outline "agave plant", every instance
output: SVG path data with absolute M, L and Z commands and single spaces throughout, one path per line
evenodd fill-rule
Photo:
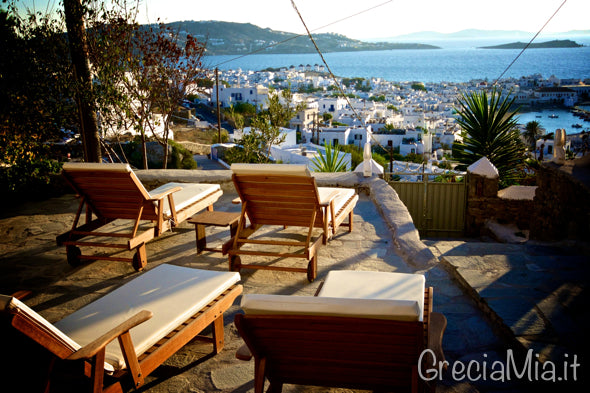
M 344 162 L 344 155 L 340 155 L 340 150 L 338 147 L 334 147 L 330 144 L 325 144 L 325 153 L 320 151 L 318 156 L 315 157 L 311 160 L 317 172 L 346 172 L 346 162 Z
M 499 172 L 501 179 L 511 179 L 523 165 L 525 148 L 516 125 L 518 120 L 517 111 L 511 111 L 510 108 L 514 100 L 507 97 L 502 98 L 502 94 L 494 89 L 489 96 L 485 90 L 462 95 L 458 102 L 459 108 L 457 122 L 462 128 L 463 142 L 455 143 L 453 147 L 453 156 L 462 163 L 469 165 L 485 156 L 495 165 Z

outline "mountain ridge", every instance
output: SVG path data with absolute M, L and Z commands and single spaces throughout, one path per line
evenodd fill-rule
M 206 55 L 233 55 L 257 53 L 280 54 L 315 53 L 316 49 L 307 36 L 259 27 L 250 23 L 242 23 L 219 21 L 191 21 L 168 22 L 166 26 L 179 31 L 181 38 L 189 34 L 206 43 Z M 329 33 L 313 34 L 318 47 L 325 53 L 332 52 L 371 51 L 405 49 L 441 49 L 434 45 L 415 43 L 367 42 L 349 38 L 341 34 Z

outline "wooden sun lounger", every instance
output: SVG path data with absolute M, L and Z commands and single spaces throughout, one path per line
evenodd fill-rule
M 219 184 L 179 183 L 169 183 L 149 192 L 143 186 L 128 164 L 65 163 L 63 167 L 63 176 L 80 197 L 80 203 L 71 230 L 57 237 L 57 244 L 66 246 L 68 263 L 73 266 L 78 266 L 83 259 L 92 260 L 101 259 L 131 262 L 135 270 L 142 270 L 148 264 L 145 243 L 178 225 L 203 209 L 213 210 L 213 205 L 222 194 Z M 79 247 L 102 247 L 134 251 L 133 258 L 101 255 L 83 255 Z M 123 233 L 104 230 L 105 225 L 117 219 L 131 220 L 133 224 L 128 232 Z M 79 225 L 84 206 L 86 206 L 86 216 L 85 223 Z M 147 229 L 141 225 L 148 223 Z
M 237 359 L 249 360 L 254 356 L 255 366 L 254 385 L 256 393 L 263 393 L 265 380 L 270 382 L 269 392 L 280 392 L 284 383 L 382 391 L 409 392 L 434 391 L 435 386 L 419 378 L 418 366 L 421 353 L 426 348 L 432 349 L 437 357 L 436 362 L 444 361 L 441 343 L 446 321 L 444 315 L 432 312 L 433 288 L 424 288 L 423 276 L 402 274 L 402 276 L 418 276 L 423 278 L 413 277 L 410 284 L 402 277 L 404 285 L 389 284 L 399 273 L 331 271 L 318 296 L 244 295 L 241 299 L 245 314 L 236 314 L 234 322 L 245 344 L 236 354 Z M 427 355 L 428 367 L 433 367 L 432 358 Z M 346 278 L 341 278 L 337 273 L 342 273 Z
M 281 270 L 307 273 L 308 281 L 313 281 L 317 275 L 317 250 L 321 241 L 325 244 L 336 232 L 340 226 L 347 226 L 349 233 L 353 228 L 353 210 L 358 200 L 355 189 L 318 187 L 316 183 L 305 165 L 269 164 L 232 164 L 232 178 L 242 206 L 238 229 L 229 252 L 229 270 L 238 271 L 243 268 Z M 305 241 L 294 241 L 279 239 L 252 239 L 251 236 L 264 225 L 276 225 L 286 227 L 300 227 L 307 228 Z M 239 255 L 252 255 L 303 258 L 309 261 L 306 268 L 287 267 L 274 265 L 243 264 Z M 280 252 L 262 251 L 262 247 L 271 245 L 295 247 L 303 250 L 298 252 Z M 321 237 L 314 237 L 314 228 L 321 228 Z M 256 245 L 256 249 L 241 249 L 246 244 Z M 251 223 L 246 228 L 246 219 Z
M 146 377 L 167 359 L 194 338 L 200 338 L 213 343 L 214 353 L 219 353 L 224 345 L 223 314 L 242 292 L 242 286 L 237 284 L 240 278 L 238 273 L 199 270 L 179 266 L 163 264 L 149 271 L 96 301 L 69 315 L 55 324 L 51 324 L 13 296 L 0 295 L 0 315 L 3 328 L 10 326 L 45 348 L 51 356 L 42 391 L 49 391 L 53 365 L 59 359 L 81 363 L 80 372 L 90 378 L 91 392 L 120 392 L 143 386 Z M 210 324 L 213 328 L 212 337 L 198 336 Z M 11 355 L 9 350 L 3 357 Z M 19 363 L 18 367 L 28 367 Z

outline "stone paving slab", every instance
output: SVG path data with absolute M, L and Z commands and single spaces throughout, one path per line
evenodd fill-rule
M 480 242 L 431 241 L 426 243 L 440 252 L 441 263 L 450 274 L 489 316 L 497 324 L 497 328 L 509 334 L 516 345 L 520 345 L 522 350 L 534 349 L 543 361 L 560 358 L 566 352 L 586 357 L 585 349 L 590 347 L 586 331 L 590 317 L 588 289 L 590 275 L 590 255 L 586 244 L 575 243 L 538 244 L 531 242 L 520 245 L 499 244 Z

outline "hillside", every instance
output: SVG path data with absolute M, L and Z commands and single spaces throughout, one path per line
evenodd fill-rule
M 581 47 L 583 46 L 571 40 L 554 40 L 540 43 L 533 43 L 528 47 L 529 49 L 542 48 L 570 48 Z M 503 45 L 485 46 L 479 48 L 483 49 L 521 49 L 525 48 L 527 44 L 523 42 L 512 42 L 514 43 L 502 44 Z
M 166 24 L 171 28 L 177 29 L 185 36 L 189 34 L 206 43 L 207 55 L 235 55 L 255 52 L 260 53 L 284 54 L 297 53 L 312 53 L 316 51 L 312 43 L 307 36 L 300 36 L 296 34 L 263 28 L 247 23 L 239 23 L 215 21 L 183 21 Z M 318 47 L 324 52 L 370 51 L 400 49 L 440 49 L 436 46 L 414 43 L 366 42 L 348 38 L 342 35 L 330 33 L 314 34 Z

